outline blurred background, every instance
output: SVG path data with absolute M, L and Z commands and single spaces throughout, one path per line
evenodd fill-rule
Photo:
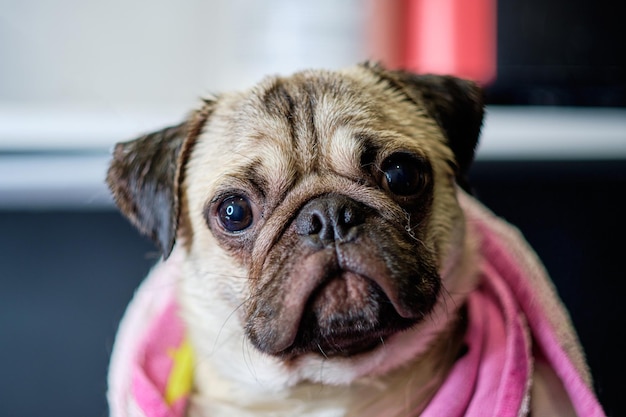
M 522 2 L 490 0 L 167 0 L 0 0 L 0 370 L 0 416 L 106 416 L 106 369 L 118 321 L 135 288 L 159 256 L 150 242 L 139 236 L 115 210 L 103 181 L 109 152 L 114 143 L 177 122 L 207 94 L 249 86 L 267 74 L 286 73 L 309 67 L 337 68 L 368 59 L 379 60 L 390 67 L 458 75 L 474 79 L 487 89 L 488 109 L 481 143 L 471 175 L 475 194 L 497 213 L 518 226 L 543 260 L 570 311 L 586 351 L 601 402 L 610 416 L 626 415 L 626 406 L 619 396 L 625 389 L 626 316 L 624 259 L 626 227 L 623 195 L 626 190 L 626 85 L 624 3 L 607 0 L 529 0 Z

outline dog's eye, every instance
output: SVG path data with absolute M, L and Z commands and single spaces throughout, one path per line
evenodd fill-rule
M 384 186 L 391 192 L 399 196 L 410 196 L 419 193 L 425 185 L 426 179 L 423 162 L 411 155 L 404 153 L 396 153 L 387 158 L 382 164 L 381 169 L 384 175 Z
M 253 214 L 251 205 L 248 199 L 242 196 L 232 196 L 223 200 L 218 209 L 218 215 L 220 223 L 227 231 L 234 232 L 242 231 L 247 228 L 252 224 Z

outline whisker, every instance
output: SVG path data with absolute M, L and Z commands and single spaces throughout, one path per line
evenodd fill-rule
M 319 350 L 326 360 L 328 359 L 328 357 L 319 343 L 318 342 L 317 346 Z
M 242 338 L 242 343 L 241 347 L 242 351 L 242 357 L 247 369 L 252 377 L 258 382 L 259 381 L 258 376 L 254 367 L 253 364 L 252 356 L 250 352 L 250 348 L 248 340 L 246 337 Z
M 225 327 L 228 322 L 235 314 L 247 301 L 248 300 L 243 300 L 238 306 L 234 308 L 226 318 L 220 327 L 220 328 L 216 337 L 212 351 L 213 351 L 214 353 L 217 348 L 220 337 Z

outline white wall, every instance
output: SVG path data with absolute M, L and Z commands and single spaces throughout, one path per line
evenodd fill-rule
M 30 105 L 110 107 L 180 105 L 194 102 L 199 95 L 249 85 L 268 73 L 287 72 L 306 67 L 336 67 L 346 65 L 365 58 L 362 32 L 365 2 L 357 0 L 179 0 L 0 0 L 0 105 Z
M 286 73 L 309 67 L 341 67 L 365 59 L 364 30 L 368 0 L 106 0 L 0 0 L 0 149 L 106 149 L 116 141 L 177 121 L 197 105 L 200 96 L 251 85 L 267 74 Z

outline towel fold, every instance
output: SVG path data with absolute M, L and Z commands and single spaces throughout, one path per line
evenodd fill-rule
M 516 229 L 494 215 L 478 202 L 460 191 L 458 198 L 466 216 L 467 227 L 479 238 L 481 254 L 480 284 L 467 298 L 468 327 L 465 338 L 466 352 L 454 365 L 445 381 L 421 415 L 427 417 L 527 416 L 533 410 L 533 417 L 558 414 L 598 417 L 605 415 L 591 388 L 591 378 L 578 340 L 568 315 L 538 258 Z M 174 285 L 180 276 L 182 253 L 176 249 L 170 258 L 156 266 L 134 296 L 120 325 L 110 365 L 108 395 L 111 417 L 183 417 L 192 384 L 193 360 L 191 350 L 186 341 L 184 327 L 177 313 Z

